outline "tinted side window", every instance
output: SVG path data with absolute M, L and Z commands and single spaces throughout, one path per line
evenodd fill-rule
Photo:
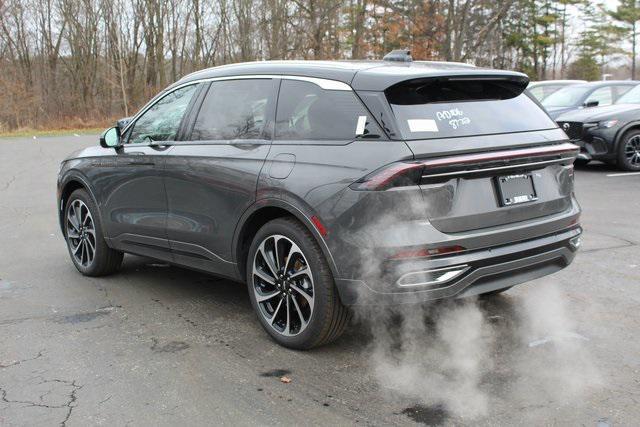
M 612 104 L 613 100 L 612 93 L 612 87 L 603 87 L 595 90 L 588 98 L 586 102 L 587 103 L 598 101 L 598 106 L 604 106 Z
M 544 99 L 545 96 L 548 96 L 548 93 L 545 92 L 545 87 L 541 86 L 530 88 L 529 91 L 534 97 L 540 101 L 540 100 Z
M 544 97 L 546 97 L 552 94 L 562 88 L 562 86 L 548 85 L 550 86 L 543 86 L 544 93 Z
M 191 140 L 220 140 L 243 139 L 257 139 L 261 137 L 266 121 L 267 105 L 272 92 L 273 83 L 271 79 L 258 79 L 254 80 L 242 80 L 216 81 L 212 82 L 198 114 L 191 136 Z
M 625 85 L 619 85 L 613 87 L 614 95 L 614 100 L 616 100 L 633 88 L 633 86 Z
M 182 118 L 196 89 L 197 85 L 193 84 L 176 90 L 166 95 L 158 101 L 137 119 L 130 134 L 128 142 L 133 144 L 146 142 L 159 141 L 170 141 L 175 140 Z
M 313 83 L 293 80 L 282 80 L 280 90 L 277 109 L 275 137 L 279 140 L 352 140 L 358 137 L 367 138 L 380 138 L 383 134 L 355 94 L 350 91 L 326 90 Z

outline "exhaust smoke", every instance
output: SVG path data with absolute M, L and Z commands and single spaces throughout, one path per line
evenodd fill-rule
M 400 305 L 382 305 L 365 291 L 359 298 L 361 304 L 354 308 L 356 319 L 371 335 L 365 354 L 372 373 L 386 397 L 403 405 L 418 405 L 403 412 L 415 416 L 444 413 L 467 421 L 485 417 L 497 412 L 513 408 L 505 402 L 521 401 L 521 407 L 541 406 L 547 408 L 551 404 L 568 404 L 582 400 L 591 388 L 600 384 L 600 377 L 588 351 L 590 343 L 588 331 L 580 330 L 568 311 L 568 297 L 559 289 L 557 280 L 545 278 L 514 288 L 506 294 L 477 299 L 471 298 Z M 343 230 L 345 239 L 351 242 L 360 267 L 360 277 L 370 284 L 384 282 L 387 258 L 380 258 L 379 247 L 410 247 L 421 241 L 428 241 L 430 236 L 420 236 L 424 229 L 406 224 L 419 223 L 423 218 L 445 213 L 450 202 L 451 193 L 437 191 L 444 196 L 435 203 L 426 203 L 421 190 L 407 190 L 399 192 L 381 192 L 371 196 L 369 216 L 360 223 L 351 224 Z
M 509 294 L 487 300 L 470 298 L 458 300 L 396 306 L 356 306 L 357 319 L 370 333 L 371 337 L 367 351 L 371 371 L 387 399 L 432 410 L 440 408 L 449 414 L 467 421 L 489 416 L 493 408 L 502 406 L 503 399 L 521 401 L 523 406 L 535 405 L 568 404 L 582 400 L 592 387 L 601 385 L 600 377 L 588 351 L 590 341 L 586 332 L 579 330 L 566 309 L 566 298 L 555 283 L 547 280 L 533 283 Z
M 489 397 L 481 386 L 482 377 L 492 368 L 491 350 L 494 337 L 475 301 L 454 302 L 426 305 L 408 305 L 397 307 L 370 307 L 360 311 L 360 317 L 370 328 L 372 339 L 369 351 L 371 368 L 378 382 L 391 398 L 398 397 L 431 407 L 445 406 L 446 410 L 465 418 L 474 418 L 488 413 Z
M 519 326 L 520 350 L 519 354 L 515 359 L 517 370 L 521 377 L 520 392 L 543 401 L 551 400 L 562 403 L 582 400 L 591 387 L 602 385 L 601 378 L 588 349 L 590 342 L 587 332 L 581 330 L 568 312 L 568 299 L 556 283 L 548 279 L 529 286 L 524 296 L 520 298 L 519 305 L 520 322 Z

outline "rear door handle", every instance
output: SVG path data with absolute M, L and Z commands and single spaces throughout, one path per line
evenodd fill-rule
M 144 165 L 151 166 L 155 166 L 156 163 L 152 160 L 150 159 L 146 159 L 145 156 L 141 156 L 141 158 L 137 159 L 123 159 L 123 164 L 128 166 L 131 165 L 140 166 Z
M 134 160 L 127 163 L 130 165 L 142 165 L 155 166 L 155 162 L 151 161 L 138 160 Z

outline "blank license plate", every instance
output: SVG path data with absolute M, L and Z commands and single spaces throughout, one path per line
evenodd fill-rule
M 501 204 L 503 206 L 508 206 L 535 201 L 537 197 L 533 181 L 533 178 L 531 174 L 518 174 L 514 175 L 500 176 L 496 178 L 497 186 Z

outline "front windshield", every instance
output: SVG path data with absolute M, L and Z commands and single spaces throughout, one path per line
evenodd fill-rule
M 544 107 L 571 107 L 580 104 L 584 96 L 589 89 L 589 87 L 579 86 L 571 86 L 559 90 L 550 95 L 541 102 Z
M 640 86 L 636 86 L 625 94 L 619 98 L 616 104 L 640 104 Z

